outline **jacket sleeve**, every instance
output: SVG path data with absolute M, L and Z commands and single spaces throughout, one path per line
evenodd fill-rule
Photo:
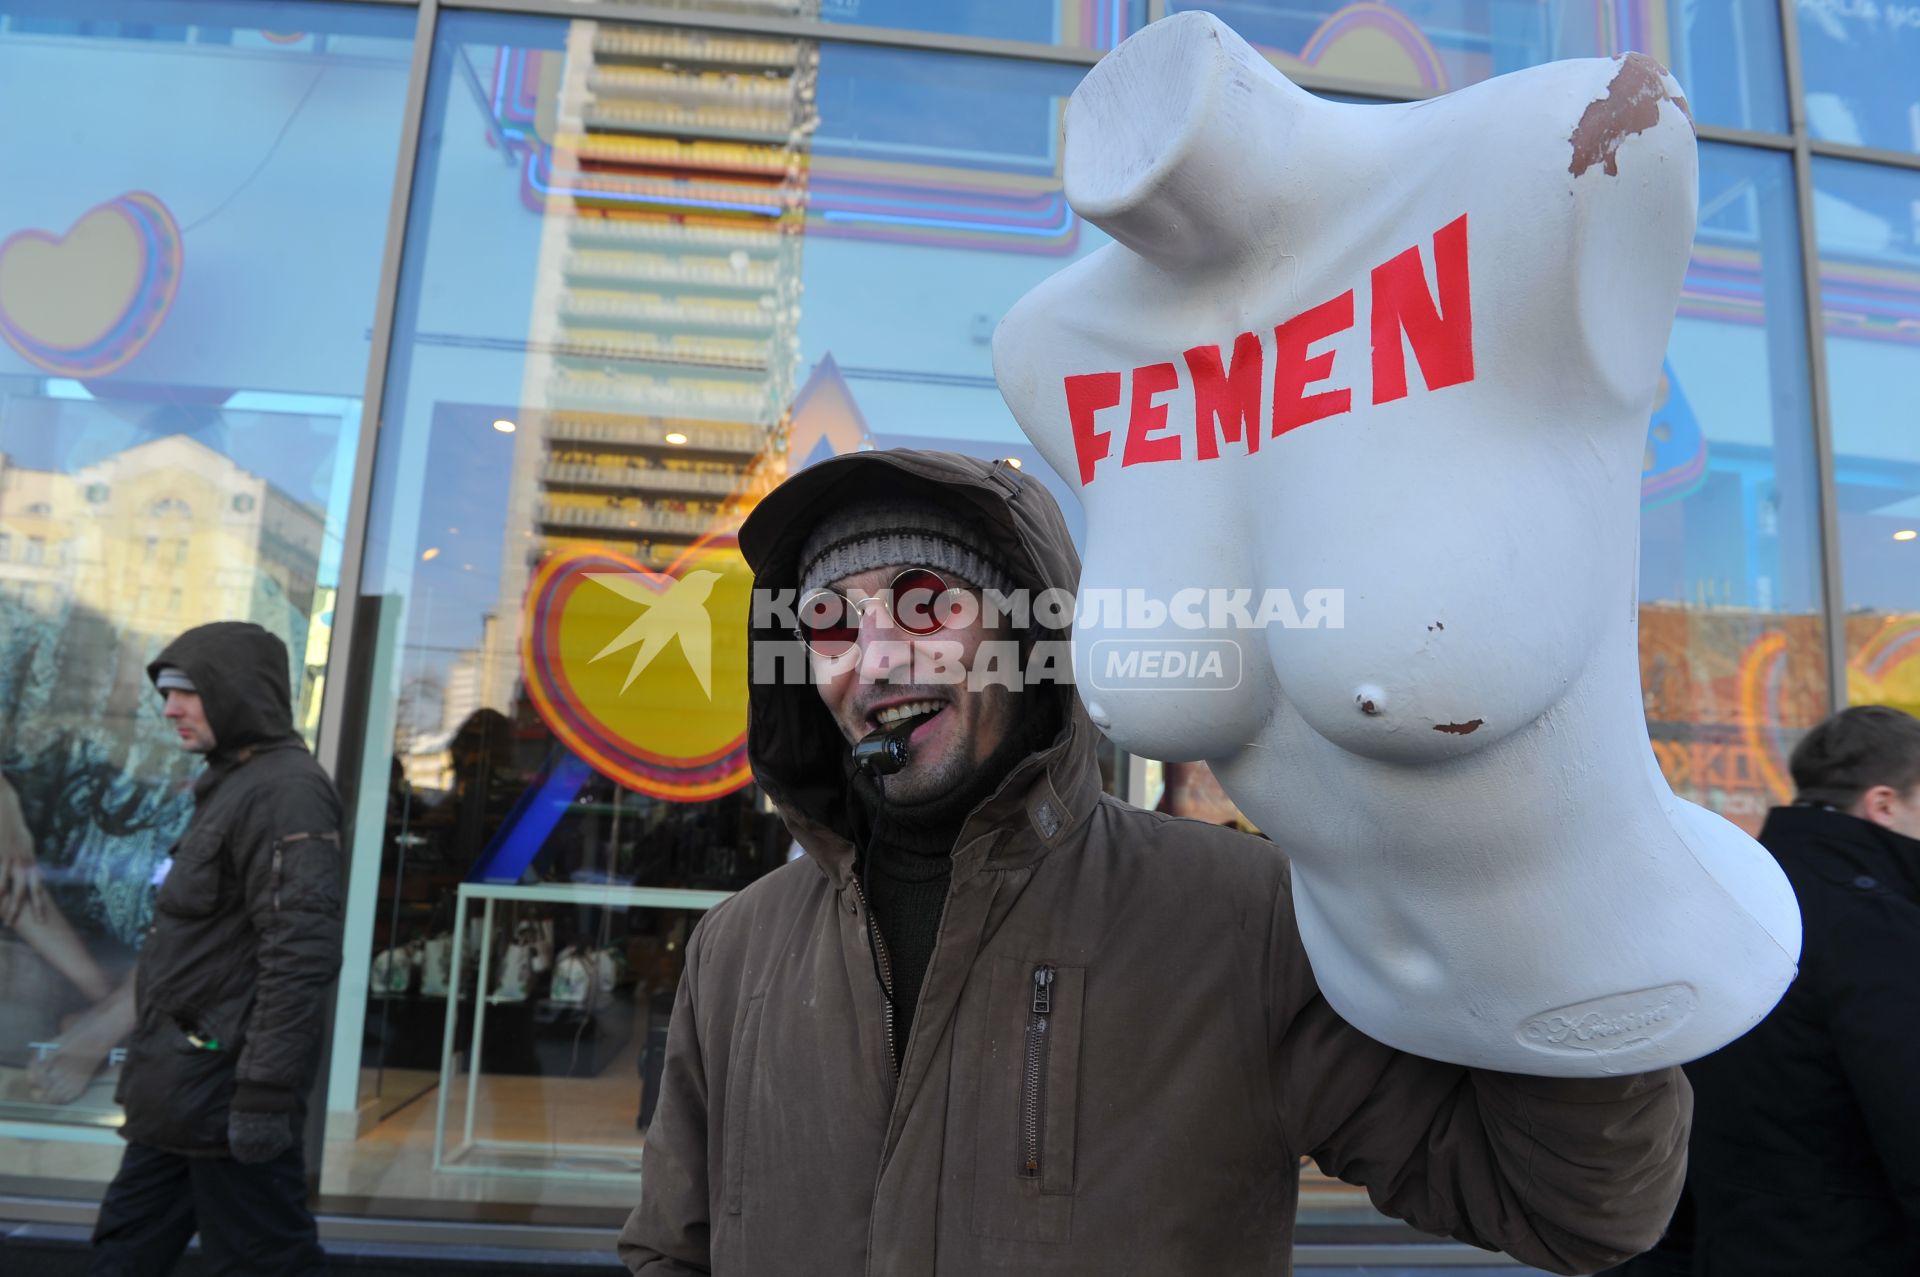
M 1319 992 L 1294 925 L 1290 893 L 1283 889 L 1273 924 L 1271 988 L 1281 997 L 1270 1030 L 1276 1108 L 1288 1151 L 1313 1158 L 1328 1175 L 1365 1187 L 1378 1210 L 1428 1232 L 1507 1254 L 1556 1274 L 1594 1272 L 1649 1248 L 1659 1239 L 1682 1189 L 1692 1094 L 1679 1068 L 1615 1078 L 1551 1079 L 1492 1072 L 1432 1061 L 1381 1045 L 1341 1020 Z
M 1822 933 L 1828 952 L 1822 956 L 1822 995 L 1829 1000 L 1827 1023 L 1835 1051 L 1893 1191 L 1913 1231 L 1920 1235 L 1920 1098 L 1916 1098 L 1915 1079 L 1920 1078 L 1920 979 L 1915 978 L 1911 955 L 1920 953 L 1920 907 L 1882 895 L 1849 912 L 1847 923 Z
M 253 1003 L 237 1068 L 236 1109 L 259 1112 L 289 1111 L 310 1087 L 329 1006 L 325 994 L 340 968 L 343 924 L 344 876 L 338 797 L 322 776 L 297 778 L 262 791 L 241 821 L 233 845 L 246 908 L 257 939 L 257 966 Z
M 702 928 L 697 928 L 686 949 L 686 962 L 671 1015 L 666 1056 L 660 1078 L 661 1093 L 643 1145 L 641 1196 L 618 1239 L 618 1255 L 635 1277 L 683 1277 L 710 1272 L 710 1206 L 708 1164 L 708 1088 L 696 1007 Z

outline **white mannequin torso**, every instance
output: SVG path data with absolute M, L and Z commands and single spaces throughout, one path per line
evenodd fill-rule
M 1410 107 L 1327 104 L 1294 87 L 1209 14 L 1159 22 L 1102 61 L 1068 107 L 1067 188 L 1074 207 L 1119 240 L 1048 280 L 1009 313 L 995 339 L 996 375 L 1015 416 L 1088 507 L 1084 592 L 1132 588 L 1164 601 L 1184 589 L 1342 590 L 1342 628 L 1131 628 L 1124 635 L 1234 644 L 1245 674 L 1232 692 L 1093 685 L 1093 645 L 1122 631 L 1083 622 L 1074 636 L 1082 694 L 1097 722 L 1126 747 L 1155 758 L 1209 758 L 1234 800 L 1294 858 L 1298 919 L 1322 987 L 1341 1014 L 1382 1041 L 1437 1058 L 1541 1074 L 1615 1073 L 1693 1057 L 1750 1028 L 1784 989 L 1798 951 L 1798 916 L 1784 878 L 1744 833 L 1673 796 L 1653 765 L 1640 706 L 1635 644 L 1637 494 L 1646 423 L 1693 230 L 1695 144 L 1675 87 L 1645 58 L 1551 64 Z

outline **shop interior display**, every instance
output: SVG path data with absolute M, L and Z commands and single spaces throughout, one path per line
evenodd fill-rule
M 620 1128 L 645 1106 L 646 1038 L 654 1020 L 664 1029 L 692 916 L 672 910 L 501 900 L 490 938 L 474 906 L 461 930 L 459 969 L 454 971 L 454 931 L 461 885 L 493 874 L 542 785 L 554 774 L 551 747 L 537 730 L 486 711 L 453 737 L 446 787 L 417 789 L 396 772 L 392 786 L 362 1059 L 370 1075 L 393 1079 L 391 1104 L 427 1094 L 441 1067 L 449 1013 L 454 1017 L 454 1051 L 471 1054 L 475 989 L 482 989 L 487 1005 L 476 1068 L 482 1075 L 555 1080 L 633 1078 L 632 1105 L 608 1114 L 609 1124 Z M 702 805 L 663 802 L 624 790 L 606 777 L 587 774 L 519 877 L 519 884 L 543 889 L 628 884 L 707 890 L 735 890 L 783 858 L 788 840 L 779 822 L 745 794 Z
M 1577 1076 L 1637 1071 L 1695 1058 L 1742 1034 L 1770 1009 L 1794 974 L 1801 934 L 1794 896 L 1771 857 L 1731 823 L 1673 795 L 1649 748 L 1636 658 L 1639 486 L 1644 440 L 1694 230 L 1698 160 L 1690 116 L 1676 83 L 1645 55 L 1549 63 L 1406 106 L 1336 104 L 1298 89 L 1213 15 L 1187 12 L 1154 24 L 1105 57 L 1073 93 L 1066 115 L 1065 189 L 1073 208 L 1117 241 L 1059 272 L 1013 307 L 994 336 L 996 379 L 1021 425 L 1085 505 L 1089 539 L 1074 646 L 1081 694 L 1095 723 L 1125 748 L 1155 759 L 1208 761 L 1233 801 L 1293 859 L 1296 915 L 1321 988 L 1343 1017 L 1382 1042 L 1432 1058 L 1538 1075 Z M 1222 658 L 1219 679 L 1168 680 L 1176 661 L 1119 665 L 1119 644 Z M 1180 613 L 1179 599 L 1250 590 L 1248 618 L 1227 607 Z M 1104 606 L 1133 593 L 1162 611 Z
M 611 941 L 611 918 L 592 935 L 556 932 L 556 918 L 523 911 L 516 921 L 495 928 L 484 985 L 489 1022 L 482 1046 L 482 1072 L 559 1077 L 597 1075 L 632 1037 L 636 1002 L 646 1002 L 654 990 L 636 983 L 634 964 L 626 948 Z M 416 937 L 376 954 L 371 968 L 371 995 L 391 1003 L 388 1017 L 369 1017 L 369 1048 L 385 1068 L 437 1069 L 450 987 L 453 936 L 447 932 Z M 461 1000 L 456 1013 L 456 1040 L 464 1049 L 470 1038 L 475 977 L 481 950 L 481 928 L 470 919 L 460 979 Z M 646 956 L 653 946 L 629 941 L 651 969 L 659 965 Z M 386 1028 L 384 1040 L 374 1031 Z

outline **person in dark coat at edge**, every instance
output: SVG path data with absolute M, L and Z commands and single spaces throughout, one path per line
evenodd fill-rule
M 747 744 L 755 776 L 806 852 L 708 912 L 687 945 L 656 1113 L 646 1136 L 640 1199 L 618 1243 L 626 1267 L 643 1277 L 716 1272 L 747 1277 L 919 1277 L 934 1274 L 1287 1274 L 1302 1157 L 1367 1190 L 1380 1209 L 1422 1228 L 1562 1273 L 1589 1272 L 1651 1245 L 1680 1192 L 1690 1097 L 1680 1070 L 1595 1079 L 1546 1079 L 1472 1070 L 1393 1051 L 1342 1022 L 1318 991 L 1296 929 L 1286 857 L 1256 836 L 1130 807 L 1102 794 L 1094 730 L 1064 672 L 1027 686 L 1018 665 L 1065 635 L 912 604 L 901 573 L 929 571 L 960 591 L 1059 588 L 1070 605 L 1080 566 L 1061 511 L 1041 483 L 1012 466 L 943 453 L 875 450 L 820 462 L 790 478 L 758 505 L 739 536 L 763 600 L 796 599 L 812 659 L 777 606 L 755 611 L 754 653 L 796 656 L 786 677 L 753 679 Z M 913 724 L 908 764 L 878 783 L 854 773 L 849 744 L 896 720 Z M 934 642 L 978 675 L 1012 647 L 1015 685 L 917 680 L 905 649 L 935 657 Z M 830 586 L 861 651 L 832 661 L 848 638 L 809 607 Z
M 328 1002 L 324 995 L 340 966 L 344 893 L 339 800 L 333 785 L 293 729 L 287 648 L 278 638 L 253 623 L 221 622 L 192 629 L 170 644 L 148 670 L 185 750 L 205 755 L 205 768 L 194 783 L 194 815 L 175 847 L 134 974 L 135 1022 L 117 1096 L 125 1110 L 123 1162 L 101 1205 L 88 1272 L 93 1277 L 165 1275 L 197 1232 L 211 1273 L 297 1277 L 325 1273 L 325 1259 L 308 1206 L 300 1138 L 306 1099 L 315 1077 Z
M 1887 706 L 1857 706 L 1833 716 L 1802 739 L 1789 760 L 1798 799 L 1771 811 L 1758 838 L 1782 865 L 1797 895 L 1805 927 L 1799 975 L 1769 1017 L 1737 1041 L 1685 1067 L 1697 1094 L 1687 1190 L 1666 1235 L 1654 1251 L 1614 1271 L 1621 1277 L 1826 1277 L 1913 1277 L 1920 1272 L 1920 719 Z

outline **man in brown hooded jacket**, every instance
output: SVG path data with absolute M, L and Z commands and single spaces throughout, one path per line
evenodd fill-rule
M 1013 467 L 945 454 L 899 451 L 858 454 L 811 466 L 768 496 L 740 534 L 762 598 L 841 598 L 864 652 L 841 659 L 814 642 L 812 681 L 757 677 L 750 693 L 750 754 L 755 775 L 807 853 L 711 911 L 689 942 L 638 1204 L 619 1242 L 634 1274 L 874 1275 L 1014 1273 L 1287 1274 L 1301 1157 L 1367 1189 L 1378 1208 L 1418 1227 L 1559 1272 L 1594 1271 L 1653 1244 L 1680 1189 L 1691 1096 L 1680 1073 L 1565 1081 L 1474 1071 L 1393 1051 L 1345 1024 L 1320 996 L 1296 931 L 1285 856 L 1253 836 L 1135 809 L 1103 795 L 1091 723 L 1063 680 L 1011 689 L 933 681 L 877 652 L 955 640 L 963 663 L 981 665 L 990 623 L 933 625 L 892 590 L 915 571 L 964 590 L 1074 589 L 1080 566 L 1060 511 L 1041 484 Z M 879 785 L 853 774 L 848 742 L 903 718 L 912 723 L 912 762 Z M 756 609 L 756 656 L 797 646 L 777 608 Z M 1026 653 L 1064 634 L 1018 635 Z

